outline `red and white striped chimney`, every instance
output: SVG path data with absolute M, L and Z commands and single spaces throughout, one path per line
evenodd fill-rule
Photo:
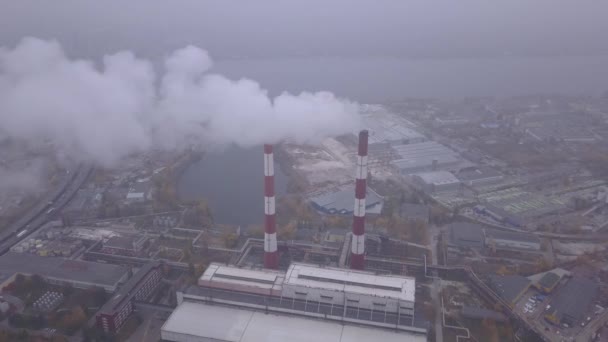
M 276 234 L 275 211 L 274 175 L 273 146 L 269 144 L 264 144 L 264 190 L 265 212 L 264 257 L 264 268 L 278 269 L 277 235 Z
M 366 204 L 365 202 L 368 155 L 368 131 L 364 130 L 359 133 L 358 153 L 356 169 L 356 178 L 355 199 L 353 220 L 352 229 L 352 237 L 350 263 L 351 269 L 358 269 L 360 270 L 365 268 L 365 234 L 365 218 Z

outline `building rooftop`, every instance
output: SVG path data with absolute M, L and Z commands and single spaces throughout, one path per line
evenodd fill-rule
M 549 288 L 550 289 L 554 287 L 561 278 L 558 274 L 551 272 L 546 272 L 541 278 L 538 283 L 541 286 L 545 288 Z
M 96 285 L 108 287 L 116 286 L 127 274 L 128 268 L 116 265 L 77 260 L 73 260 L 56 257 L 42 257 L 34 254 L 9 252 L 0 257 L 0 271 L 8 273 L 36 274 L 43 277 L 71 282 L 89 283 L 92 286 Z
M 480 167 L 478 168 L 469 168 L 461 171 L 457 173 L 456 177 L 463 182 L 467 182 L 492 178 L 498 178 L 502 177 L 502 174 L 496 170 L 488 167 Z
M 471 247 L 480 248 L 484 246 L 485 242 L 485 238 L 483 228 L 481 225 L 473 223 L 465 222 L 455 222 L 450 225 L 450 237 L 451 243 L 457 246 L 462 247 Z
M 571 325 L 576 324 L 582 320 L 587 312 L 590 308 L 593 301 L 597 296 L 599 291 L 599 285 L 590 280 L 585 278 L 573 278 L 555 294 L 551 303 L 552 308 L 549 313 L 555 315 L 561 322 L 565 322 Z
M 490 287 L 502 298 L 506 301 L 510 303 L 514 303 L 524 290 L 525 291 L 530 286 L 531 281 L 525 277 L 517 275 L 490 275 Z
M 348 183 L 350 184 L 328 189 L 314 194 L 309 198 L 315 208 L 332 214 L 352 214 L 354 210 L 354 191 L 355 187 L 354 183 Z M 366 199 L 366 212 L 372 214 L 379 214 L 382 208 L 383 198 L 372 189 L 367 186 Z
M 421 342 L 426 341 L 426 336 L 392 330 L 342 324 L 298 316 L 280 315 L 198 303 L 182 302 L 175 310 L 161 328 L 161 339 L 170 341 L 181 340 L 184 336 L 218 342 L 228 341 L 233 342 L 282 342 L 286 341 L 297 342 L 307 342 L 311 341 L 320 342 L 358 342 L 374 340 L 389 342 Z
M 354 293 L 396 299 L 413 302 L 415 301 L 415 279 L 410 277 L 385 276 L 377 275 L 367 272 L 344 269 L 332 268 L 326 268 L 304 264 L 297 263 L 293 263 L 289 268 L 286 274 L 284 285 L 300 286 L 312 288 L 336 290 L 348 293 Z
M 122 249 L 135 249 L 135 242 L 144 237 L 142 236 L 138 237 L 134 236 L 114 236 L 109 238 L 106 242 L 103 243 L 103 247 Z
M 421 179 L 425 183 L 431 185 L 438 185 L 455 184 L 460 182 L 451 172 L 445 171 L 432 171 L 430 172 L 418 173 L 414 174 Z
M 495 229 L 486 228 L 486 235 L 494 239 L 507 240 L 517 241 L 524 242 L 540 243 L 540 239 L 536 235 L 532 234 L 515 232 Z
M 436 160 L 438 166 L 456 164 L 463 161 L 458 154 L 445 146 L 433 141 L 432 141 L 418 143 L 394 146 L 391 147 L 399 157 L 391 162 L 398 168 L 404 170 L 417 170 L 432 167 L 434 159 Z
M 137 286 L 148 274 L 151 270 L 161 265 L 159 261 L 153 261 L 144 265 L 127 281 L 120 288 L 110 299 L 109 301 L 104 304 L 100 310 L 100 313 L 106 313 L 111 315 L 122 302 L 127 299 L 131 296 L 133 291 Z
M 199 279 L 199 284 L 206 282 L 210 284 L 235 284 L 265 289 L 280 290 L 285 276 L 284 272 L 265 269 L 250 269 L 224 265 L 217 263 L 211 263 Z

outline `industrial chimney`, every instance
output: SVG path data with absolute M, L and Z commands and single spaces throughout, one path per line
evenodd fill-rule
M 275 204 L 274 179 L 273 146 L 269 144 L 264 144 L 264 190 L 265 212 L 264 257 L 264 268 L 278 269 L 278 260 L 277 243 L 275 221 Z
M 364 253 L 365 237 L 364 233 L 365 229 L 365 218 L 366 204 L 365 204 L 368 151 L 368 131 L 364 130 L 359 133 L 358 153 L 356 169 L 356 178 L 355 199 L 353 220 L 352 229 L 352 237 L 350 263 L 352 269 L 364 269 L 365 265 L 365 257 Z

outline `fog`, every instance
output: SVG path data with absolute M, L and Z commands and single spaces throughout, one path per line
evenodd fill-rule
M 287 140 L 297 142 L 316 142 L 325 137 L 351 132 L 358 126 L 357 105 L 346 100 L 339 99 L 329 92 L 305 93 L 294 95 L 283 93 L 273 98 L 256 82 L 248 79 L 230 80 L 220 75 L 207 73 L 213 62 L 206 51 L 191 45 L 173 52 L 165 59 L 164 68 L 157 84 L 157 76 L 150 61 L 138 58 L 128 50 L 104 56 L 101 66 L 91 61 L 69 59 L 58 42 L 25 37 L 15 48 L 0 48 L 0 136 L 31 145 L 51 143 L 61 155 L 70 156 L 73 160 L 94 162 L 104 166 L 111 166 L 127 155 L 152 149 L 180 150 L 193 145 L 222 146 L 234 144 L 244 147 Z
M 60 0 L 49 2 L 30 0 L 2 0 L 0 40 L 5 44 L 15 44 L 25 35 L 59 39 L 71 53 L 93 56 L 126 48 L 145 55 L 159 55 L 188 44 L 203 46 L 219 58 L 281 57 L 298 56 L 372 56 L 443 57 L 482 57 L 546 55 L 591 55 L 608 53 L 608 44 L 605 38 L 608 26 L 605 16 L 608 11 L 608 3 L 604 1 L 528 0 L 495 1 L 475 0 L 452 1 L 396 0 L 365 1 L 361 0 L 312 0 L 300 1 L 266 0 L 247 1 L 185 0 L 170 1 L 152 0 L 108 1 Z

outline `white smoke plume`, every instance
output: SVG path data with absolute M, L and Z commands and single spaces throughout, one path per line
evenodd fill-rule
M 0 135 L 34 144 L 52 142 L 60 152 L 78 160 L 95 162 L 103 166 L 111 166 L 127 155 L 156 148 L 179 149 L 193 144 L 212 145 L 238 144 L 243 147 L 286 140 L 302 143 L 316 142 L 323 138 L 354 131 L 359 124 L 357 105 L 327 92 L 292 94 L 284 93 L 272 99 L 257 82 L 248 79 L 230 80 L 220 75 L 208 73 L 213 63 L 206 51 L 191 45 L 171 53 L 165 60 L 163 74 L 157 77 L 151 62 L 136 57 L 133 53 L 126 51 L 104 56 L 100 66 L 91 61 L 69 59 L 57 42 L 25 37 L 14 49 L 0 48 Z

